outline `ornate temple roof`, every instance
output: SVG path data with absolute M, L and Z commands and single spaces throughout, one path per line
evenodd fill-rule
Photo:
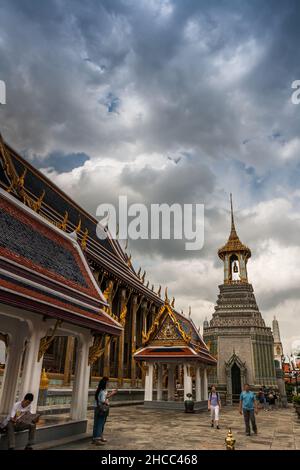
M 27 207 L 7 192 L 0 188 L 0 302 L 63 320 L 98 331 L 116 334 L 121 334 L 122 328 L 118 322 L 110 316 L 103 310 L 108 305 L 93 276 L 82 252 L 76 240 L 53 225 L 31 209 Z
M 134 358 L 141 361 L 149 359 L 161 360 L 166 358 L 169 360 L 181 358 L 186 358 L 190 360 L 202 362 L 211 365 L 216 365 L 216 359 L 210 355 L 209 351 L 200 334 L 191 319 L 175 311 L 170 304 L 166 294 L 165 303 L 161 307 L 154 321 L 147 334 L 143 334 L 143 347 L 135 352 Z
M 218 255 L 222 260 L 226 254 L 231 253 L 242 252 L 246 254 L 247 258 L 251 258 L 251 250 L 245 245 L 241 242 L 237 234 L 235 227 L 233 210 L 232 201 L 232 196 L 230 193 L 231 209 L 231 230 L 227 243 L 222 247 L 218 250 Z
M 76 230 L 79 243 L 84 247 L 88 260 L 94 265 L 99 265 L 118 278 L 121 279 L 137 292 L 145 295 L 156 303 L 163 303 L 159 296 L 145 285 L 135 272 L 130 259 L 122 248 L 118 240 L 112 238 L 108 230 L 106 239 L 98 239 L 96 232 L 98 220 L 77 204 L 50 180 L 28 162 L 5 142 L 0 133 L 0 188 L 7 190 L 14 196 L 65 231 L 70 233 Z

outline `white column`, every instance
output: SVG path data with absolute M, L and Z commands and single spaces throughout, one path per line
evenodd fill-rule
M 147 401 L 152 401 L 153 399 L 153 363 L 148 363 L 147 366 L 147 370 L 145 380 L 145 393 L 144 400 Z
M 35 413 L 36 411 L 40 382 L 41 372 L 42 368 L 43 358 L 42 357 L 38 363 L 38 354 L 40 345 L 40 341 L 42 337 L 46 335 L 46 325 L 43 330 L 38 324 L 31 326 L 31 335 L 26 345 L 25 358 L 23 366 L 21 385 L 20 392 L 20 400 L 28 393 L 33 393 L 34 397 L 34 400 L 32 404 L 32 412 Z
M 169 364 L 168 367 L 168 401 L 170 401 L 174 400 L 174 364 Z
M 190 375 L 190 366 L 186 364 L 185 363 L 183 367 L 184 369 L 184 400 L 186 399 L 186 395 L 189 393 L 192 393 L 192 378 Z
M 201 385 L 201 379 L 200 368 L 198 365 L 196 368 L 196 369 L 195 390 L 196 388 L 196 401 L 200 401 L 202 400 Z
M 162 364 L 158 363 L 157 368 L 158 366 L 157 384 L 157 400 L 160 401 L 162 400 Z
M 75 374 L 72 397 L 71 408 L 71 419 L 76 420 L 82 420 L 86 419 L 88 400 L 89 381 L 90 373 L 90 366 L 88 365 L 89 349 L 92 339 L 90 334 L 85 335 L 81 334 L 78 338 L 77 354 L 76 357 Z
M 23 335 L 19 333 L 15 335 L 10 339 L 8 347 L 8 353 L 3 380 L 0 404 L 0 414 L 8 414 L 16 400 L 16 396 L 22 356 L 24 349 L 24 343 L 25 339 Z
M 203 399 L 206 400 L 208 400 L 208 385 L 207 374 L 207 370 L 205 367 L 204 372 L 203 378 L 204 394 Z

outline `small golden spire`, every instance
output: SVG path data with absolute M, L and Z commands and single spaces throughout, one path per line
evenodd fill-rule
M 85 250 L 87 246 L 88 234 L 88 229 L 86 228 L 82 239 L 81 242 L 81 246 L 83 250 Z
M 131 262 L 132 256 L 131 254 L 130 254 L 127 260 L 127 264 L 130 268 L 132 264 Z
M 172 306 L 174 309 L 175 305 L 175 297 L 173 296 L 171 304 L 171 308 Z
M 142 283 L 146 282 L 145 281 L 146 271 L 144 271 L 144 272 L 141 279 Z
M 141 271 L 141 267 L 140 267 L 137 273 L 138 278 L 140 279 Z
M 230 193 L 230 197 L 231 211 L 231 231 L 229 239 L 236 239 L 238 238 L 235 227 L 234 218 L 233 208 L 232 197 L 232 193 Z
M 154 285 L 152 283 L 151 290 L 154 291 Z
M 168 294 L 168 287 L 166 287 L 165 290 L 165 303 L 169 303 Z
M 225 438 L 226 450 L 235 450 L 235 444 L 236 440 L 233 437 L 233 435 L 230 427 L 227 434 L 227 437 Z
M 161 286 L 160 284 L 157 294 L 160 298 L 161 296 Z
M 146 286 L 148 289 L 149 285 L 149 281 L 148 279 Z

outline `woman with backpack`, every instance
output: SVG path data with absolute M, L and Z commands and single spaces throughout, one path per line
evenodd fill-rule
M 105 445 L 106 440 L 103 436 L 104 428 L 109 412 L 109 398 L 113 396 L 117 393 L 117 390 L 115 389 L 110 392 L 107 391 L 108 377 L 103 377 L 100 381 L 98 385 L 97 389 L 95 393 L 95 404 L 94 417 L 93 438 L 92 443 L 98 445 Z
M 219 414 L 221 407 L 221 401 L 219 393 L 216 391 L 216 387 L 212 384 L 208 399 L 208 408 L 211 412 L 211 427 L 214 427 L 214 424 L 216 424 L 216 428 L 220 430 L 219 423 Z

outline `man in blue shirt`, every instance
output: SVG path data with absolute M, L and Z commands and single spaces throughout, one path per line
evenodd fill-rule
M 246 429 L 246 435 L 250 437 L 250 420 L 254 434 L 257 434 L 257 428 L 256 424 L 255 415 L 258 411 L 257 402 L 255 394 L 249 389 L 249 384 L 244 384 L 244 391 L 240 394 L 240 398 L 239 409 L 240 414 L 244 416 L 244 418 Z

